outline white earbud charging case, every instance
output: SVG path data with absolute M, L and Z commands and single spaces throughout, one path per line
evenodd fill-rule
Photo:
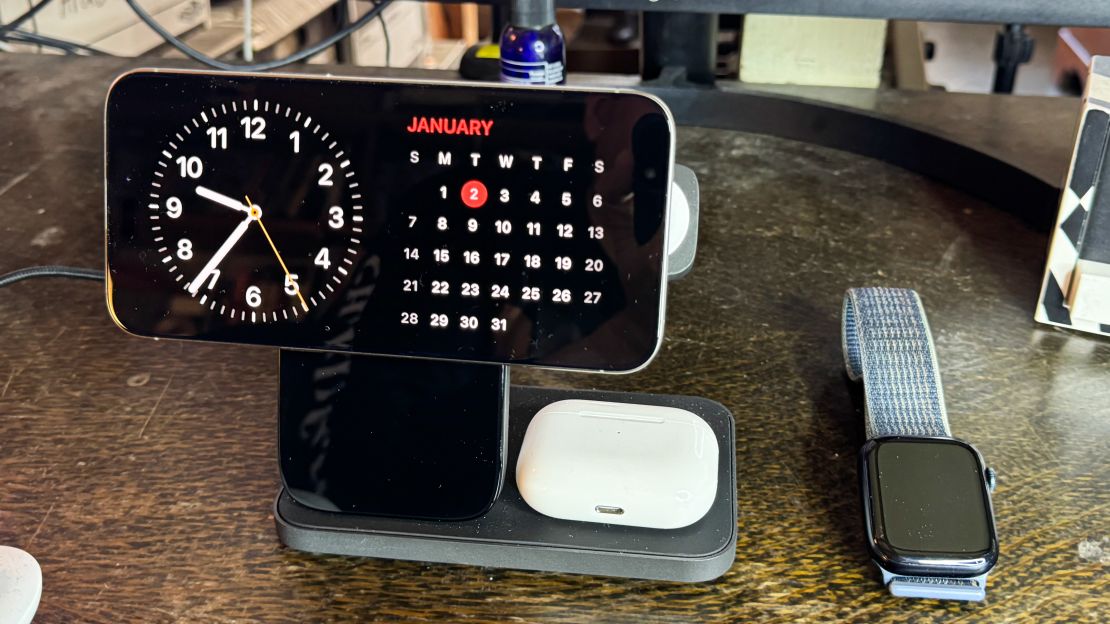
M 526 503 L 539 513 L 561 519 L 673 530 L 693 524 L 707 513 L 716 498 L 719 448 L 711 427 L 700 417 L 686 410 L 658 406 L 565 399 L 546 406 L 535 415 L 527 429 L 516 466 L 516 483 Z

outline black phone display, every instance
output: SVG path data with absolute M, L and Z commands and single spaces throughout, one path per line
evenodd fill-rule
M 146 336 L 271 345 L 291 348 L 624 372 L 639 369 L 651 359 L 661 342 L 666 278 L 666 219 L 673 158 L 673 123 L 666 108 L 651 96 L 628 92 L 175 71 L 149 70 L 126 73 L 111 87 L 106 106 L 106 190 L 107 296 L 112 317 L 125 331 Z

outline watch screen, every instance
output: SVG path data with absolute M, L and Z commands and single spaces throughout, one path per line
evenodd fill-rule
M 665 280 L 665 220 L 673 154 L 670 114 L 654 99 L 637 93 L 163 71 L 125 74 L 110 90 L 106 114 L 107 248 L 110 312 L 123 329 L 143 335 L 381 354 L 617 371 L 632 370 L 648 363 L 660 344 Z
M 874 477 L 878 482 L 878 511 L 884 540 L 896 550 L 938 554 L 957 554 L 976 555 L 991 548 L 991 531 L 982 467 L 973 451 L 961 444 L 942 441 L 882 441 L 875 451 Z

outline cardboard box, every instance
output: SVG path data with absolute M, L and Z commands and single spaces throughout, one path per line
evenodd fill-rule
M 769 84 L 794 84 L 874 88 L 878 86 L 883 62 L 886 20 L 762 15 L 745 15 L 741 46 L 740 79 L 745 82 Z
M 385 20 L 390 39 L 390 56 L 388 65 L 392 67 L 408 67 L 419 63 L 431 44 L 425 17 L 424 2 L 405 0 L 396 0 L 384 10 L 381 17 Z M 370 66 L 386 66 L 386 47 L 381 20 L 375 19 L 351 35 L 352 62 L 357 65 Z M 373 7 L 371 3 L 348 0 L 348 10 L 352 20 L 358 19 Z
M 162 44 L 161 38 L 152 30 L 141 22 L 124 0 L 55 0 L 33 18 L 22 25 L 21 29 L 68 41 L 89 45 L 109 53 L 124 56 L 137 56 Z M 178 35 L 207 21 L 210 10 L 209 0 L 140 0 L 140 4 L 164 27 L 172 33 Z M 27 0 L 0 0 L 0 22 L 9 22 L 29 10 Z M 36 51 L 36 46 L 12 46 L 22 51 Z

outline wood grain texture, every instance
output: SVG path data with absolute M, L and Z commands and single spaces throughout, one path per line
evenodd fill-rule
M 37 280 L 0 291 L 0 542 L 28 549 L 43 565 L 45 587 L 38 622 L 466 621 L 761 622 L 1106 621 L 1110 618 L 1110 342 L 1035 326 L 1032 317 L 1047 240 L 1006 213 L 876 161 L 782 140 L 682 127 L 678 159 L 696 170 L 702 182 L 701 248 L 693 273 L 670 289 L 666 342 L 657 360 L 643 373 L 622 377 L 513 371 L 519 383 L 702 395 L 724 403 L 736 414 L 740 528 L 737 562 L 716 582 L 690 585 L 311 555 L 285 549 L 276 539 L 270 510 L 278 483 L 275 454 L 276 352 L 270 349 L 143 340 L 119 332 L 106 315 L 102 287 L 86 282 Z M 864 440 L 858 393 L 842 376 L 838 320 L 843 289 L 864 285 L 900 285 L 920 290 L 934 328 L 954 433 L 975 443 L 1000 474 L 995 502 L 1002 553 L 984 605 L 891 599 L 881 588 L 865 553 L 855 477 L 855 454 Z M 0 271 L 45 261 L 96 267 L 102 263 L 102 106 L 107 84 L 124 66 L 121 61 L 1 58 L 0 67 Z M 1007 120 L 1040 121 L 1020 115 L 1021 99 L 997 98 Z M 1072 132 L 1072 128 L 1045 126 L 1043 133 Z

